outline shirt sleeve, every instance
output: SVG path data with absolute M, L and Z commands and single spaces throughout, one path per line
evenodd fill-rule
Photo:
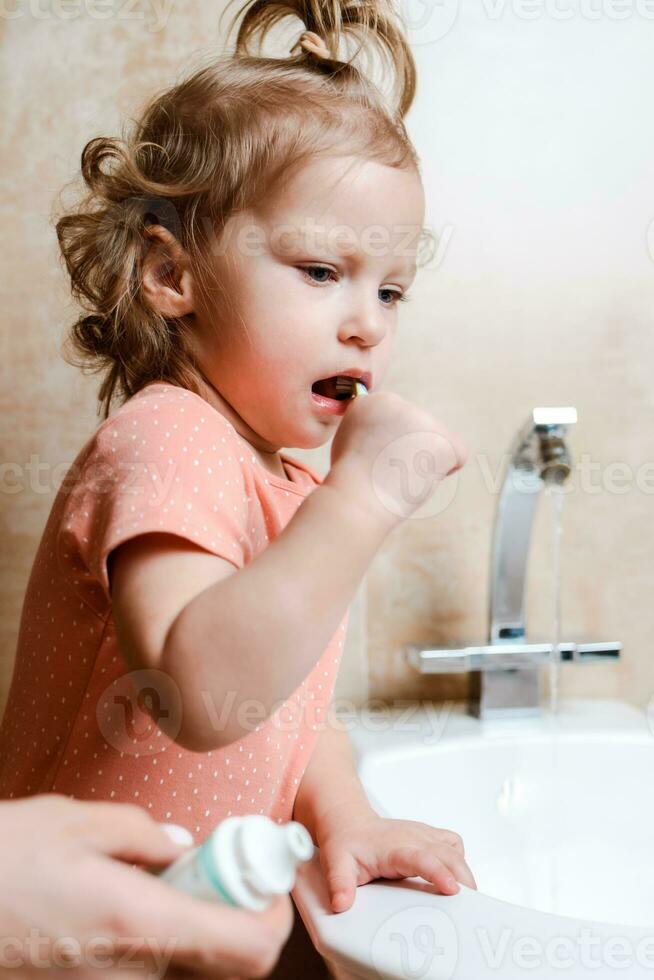
M 167 532 L 185 539 L 241 568 L 249 561 L 248 520 L 248 496 L 237 444 L 226 421 L 217 411 L 207 412 L 192 404 L 158 403 L 156 413 L 151 402 L 137 402 L 114 415 L 99 428 L 67 475 L 70 491 L 65 498 L 57 543 L 60 568 L 77 594 L 101 615 L 111 606 L 107 562 L 110 551 L 130 539 L 149 532 Z

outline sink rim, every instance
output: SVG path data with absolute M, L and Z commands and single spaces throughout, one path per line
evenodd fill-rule
M 619 935 L 635 945 L 654 936 L 654 920 L 649 928 L 592 920 L 532 909 L 461 886 L 461 891 L 454 896 L 443 896 L 418 879 L 407 879 L 391 882 L 373 882 L 358 889 L 354 905 L 347 913 L 331 914 L 317 856 L 299 873 L 293 897 L 314 943 L 323 956 L 350 969 L 355 968 L 363 976 L 380 976 L 378 963 L 373 965 L 370 949 L 382 916 L 407 907 L 407 893 L 414 905 L 424 905 L 456 912 L 456 927 L 462 949 L 474 946 L 477 940 L 474 930 L 480 921 L 506 923 L 510 920 L 534 937 L 577 935 L 589 927 L 602 941 L 609 942 Z M 451 704 L 437 744 L 420 745 L 421 732 L 396 732 L 391 723 L 384 732 L 365 729 L 366 709 L 356 712 L 354 725 L 349 732 L 359 772 L 367 761 L 393 754 L 400 756 L 416 745 L 427 754 L 444 749 L 450 751 L 473 741 L 482 746 L 490 741 L 504 742 L 517 738 L 543 742 L 552 732 L 553 719 L 546 714 L 539 718 L 483 721 L 467 715 L 463 704 Z M 561 736 L 597 740 L 610 735 L 628 743 L 654 738 L 653 723 L 645 710 L 618 699 L 569 699 L 561 702 L 556 733 Z M 465 964 L 450 975 L 453 980 L 475 980 L 498 975 L 497 970 L 475 964 L 467 974 Z M 597 980 L 615 976 L 615 967 L 575 964 L 575 977 L 592 976 Z M 415 702 L 418 723 L 425 721 L 430 712 L 426 702 Z M 629 977 L 651 977 L 652 972 L 637 967 L 626 972 Z M 533 971 L 536 977 L 560 977 L 561 969 Z M 391 722 L 411 702 L 403 701 L 401 708 L 389 707 Z M 389 962 L 388 977 L 401 977 Z M 514 975 L 525 977 L 524 968 Z M 510 975 L 503 971 L 503 980 Z

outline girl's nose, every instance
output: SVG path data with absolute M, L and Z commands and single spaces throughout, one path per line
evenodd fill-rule
M 381 342 L 390 326 L 388 315 L 384 316 L 384 310 L 380 308 L 379 299 L 375 305 L 366 298 L 357 301 L 356 305 L 352 306 L 343 318 L 338 337 L 343 341 L 358 339 L 362 341 L 368 346 L 373 346 Z

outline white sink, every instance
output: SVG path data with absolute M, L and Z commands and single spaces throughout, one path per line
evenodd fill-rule
M 460 832 L 479 891 L 463 887 L 456 896 L 443 896 L 420 879 L 370 884 L 359 888 L 353 909 L 338 915 L 330 913 L 317 857 L 300 873 L 294 897 L 316 946 L 340 976 L 466 980 L 524 977 L 654 978 L 654 738 L 646 713 L 620 701 L 563 701 L 557 717 L 483 722 L 465 715 L 461 706 L 423 704 L 379 713 L 364 712 L 345 721 L 357 754 L 360 776 L 373 805 L 383 815 L 421 821 Z

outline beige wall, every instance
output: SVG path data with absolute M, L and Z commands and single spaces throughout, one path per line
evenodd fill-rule
M 433 265 L 418 275 L 412 302 L 402 309 L 396 356 L 384 386 L 412 399 L 465 434 L 471 456 L 441 514 L 418 514 L 391 535 L 372 564 L 354 605 L 339 693 L 345 697 L 465 697 L 465 680 L 422 679 L 404 667 L 399 651 L 407 641 L 454 643 L 484 639 L 490 538 L 496 495 L 489 483 L 517 427 L 534 405 L 576 405 L 580 416 L 571 445 L 595 467 L 590 490 L 578 473 L 565 502 L 562 569 L 564 634 L 624 641 L 620 665 L 564 669 L 562 693 L 619 696 L 645 706 L 654 689 L 654 660 L 651 638 L 653 472 L 653 433 L 654 265 L 648 249 L 648 227 L 654 213 L 654 139 L 648 95 L 654 88 L 653 23 L 631 10 L 625 20 L 581 15 L 557 21 L 544 1 L 539 19 L 525 19 L 516 3 L 454 6 L 449 0 L 426 25 L 416 20 L 412 38 L 419 63 L 420 96 L 407 121 L 423 163 L 429 222 L 442 236 L 442 250 Z M 129 18 L 119 15 L 124 3 L 104 4 L 114 16 L 100 21 L 90 0 L 68 7 L 87 12 L 66 21 L 57 15 L 61 5 L 9 4 L 18 14 L 0 18 L 2 53 L 2 175 L 3 281 L 0 410 L 3 472 L 0 497 L 0 706 L 10 677 L 22 597 L 38 541 L 63 472 L 96 425 L 94 377 L 85 378 L 61 360 L 59 348 L 72 311 L 49 217 L 56 194 L 75 174 L 82 145 L 93 135 L 117 132 L 123 115 L 135 114 L 142 98 L 176 78 L 185 59 L 202 58 L 223 47 L 214 5 L 186 0 L 164 6 L 137 4 Z M 543 506 L 538 516 L 530 574 L 529 620 L 533 635 L 549 635 L 552 605 L 550 517 Z M 296 454 L 325 472 L 330 450 Z M 627 492 L 620 492 L 616 464 L 625 464 Z

